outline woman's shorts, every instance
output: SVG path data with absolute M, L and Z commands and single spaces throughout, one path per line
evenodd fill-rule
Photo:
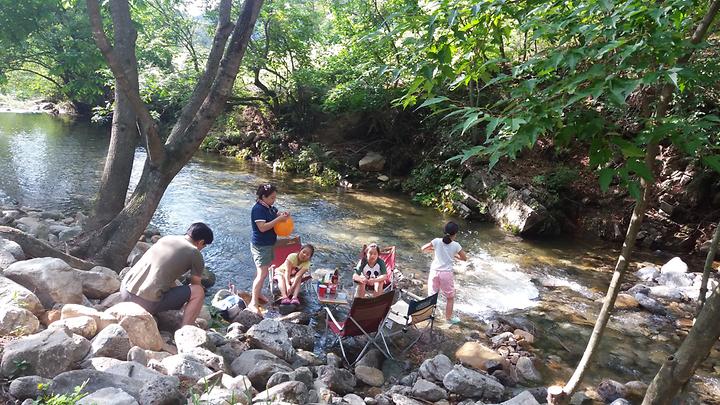
M 251 243 L 251 251 L 253 259 L 257 267 L 261 267 L 270 266 L 274 258 L 274 246 L 271 245 L 267 246 L 258 246 Z
M 439 291 L 447 298 L 451 298 L 455 297 L 454 278 L 454 273 L 451 271 L 430 271 L 428 282 L 428 295 L 432 295 Z
M 160 312 L 171 310 L 179 310 L 189 301 L 191 294 L 190 286 L 186 285 L 174 287 L 167 291 L 162 297 L 160 301 L 150 301 L 135 295 L 122 288 L 121 289 L 121 296 L 124 302 L 134 302 L 142 307 L 151 314 L 156 314 Z

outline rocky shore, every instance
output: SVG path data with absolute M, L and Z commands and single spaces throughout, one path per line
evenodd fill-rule
M 2 347 L 0 368 L 6 400 L 29 405 L 34 399 L 73 394 L 79 386 L 86 395 L 78 404 L 179 404 L 322 403 L 345 404 L 536 404 L 545 402 L 547 378 L 540 371 L 558 361 L 534 347 L 538 332 L 531 327 L 497 322 L 469 334 L 454 354 L 442 354 L 443 331 L 436 330 L 434 341 L 422 343 L 421 359 L 413 361 L 408 355 L 387 359 L 377 349 L 370 352 L 355 367 L 349 367 L 323 337 L 322 317 L 300 312 L 269 320 L 249 311 L 242 311 L 229 324 L 212 315 L 209 305 L 204 308 L 196 325 L 180 327 L 181 311 L 169 311 L 154 317 L 135 304 L 119 302 L 120 275 L 99 265 L 86 270 L 75 268 L 61 259 L 48 257 L 30 258 L 16 242 L 0 239 L 0 340 Z M 678 331 L 686 331 L 692 324 L 692 300 L 697 298 L 700 275 L 688 272 L 688 266 L 677 257 L 663 266 L 645 265 L 635 275 L 641 282 L 626 284 L 616 307 L 619 314 L 649 314 L 675 321 Z M 7 207 L 1 210 L 0 221 L 59 248 L 80 230 L 84 216 L 67 217 L 56 212 Z M 572 404 L 609 403 L 617 405 L 637 402 L 643 397 L 647 381 L 620 382 L 607 379 L 595 387 L 575 394 Z M 149 229 L 128 258 L 128 265 L 136 261 L 158 237 L 157 232 Z M 539 281 L 544 287 L 553 288 L 551 280 Z M 718 282 L 711 278 L 710 291 Z M 228 293 L 222 290 L 215 297 Z

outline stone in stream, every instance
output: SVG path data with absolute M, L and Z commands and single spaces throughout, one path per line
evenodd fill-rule
M 130 395 L 126 392 L 118 388 L 111 387 L 107 387 L 94 392 L 83 398 L 76 403 L 78 405 L 94 405 L 98 404 L 109 405 L 138 405 L 138 402 Z
M 627 389 L 622 383 L 609 379 L 604 379 L 598 386 L 596 390 L 598 394 L 604 401 L 609 402 L 615 401 L 616 399 L 623 398 L 627 397 Z
M 507 401 L 503 402 L 497 405 L 538 405 L 540 404 L 534 396 L 528 391 L 524 391 L 511 399 Z
M 478 398 L 487 401 L 498 401 L 503 395 L 505 388 L 494 378 L 473 370 L 468 369 L 460 365 L 456 365 L 443 379 L 443 385 L 451 392 L 465 397 Z
M 75 367 L 89 352 L 91 345 L 88 340 L 78 335 L 74 335 L 66 328 L 46 330 L 10 343 L 5 346 L 0 365 L 1 374 L 7 377 L 11 376 L 36 375 L 48 378 L 52 378 L 65 371 Z M 18 364 L 23 364 L 23 367 L 18 367 Z
M 489 347 L 477 342 L 466 342 L 456 351 L 455 356 L 461 363 L 465 364 L 477 369 L 487 371 L 489 367 L 503 360 L 503 357 Z
M 437 354 L 434 358 L 425 360 L 421 365 L 418 371 L 421 376 L 425 379 L 432 381 L 442 382 L 447 374 L 451 372 L 453 368 L 453 364 L 448 357 L 443 354 Z
M 446 399 L 448 398 L 447 391 L 441 387 L 434 383 L 427 380 L 422 379 L 418 379 L 412 387 L 412 395 L 417 398 L 430 402 L 435 402 Z
M 0 304 L 0 336 L 17 336 L 30 335 L 36 332 L 40 326 L 40 322 L 36 316 L 31 312 L 29 310 L 12 305 Z
M 36 316 L 41 315 L 45 310 L 42 304 L 36 295 L 26 288 L 19 284 L 3 276 L 0 276 L 0 305 L 11 305 L 17 307 L 23 308 L 31 312 Z
M 674 273 L 688 273 L 688 266 L 683 260 L 678 257 L 675 257 L 669 261 L 664 265 L 660 269 L 661 274 Z
M 83 297 L 81 272 L 72 268 L 61 259 L 53 258 L 37 258 L 14 263 L 4 270 L 4 276 L 34 292 L 45 308 L 50 309 L 57 303 L 63 304 L 70 303 L 79 304 L 83 303 Z

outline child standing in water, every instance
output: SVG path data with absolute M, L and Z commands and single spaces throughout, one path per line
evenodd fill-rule
M 458 224 L 449 221 L 444 228 L 444 238 L 436 238 L 421 247 L 422 252 L 429 252 L 434 251 L 434 257 L 430 268 L 430 272 L 428 280 L 428 296 L 440 291 L 446 299 L 446 306 L 445 311 L 446 319 L 452 324 L 458 324 L 460 320 L 457 316 L 453 316 L 453 310 L 455 294 L 454 282 L 453 263 L 454 257 L 464 261 L 468 259 L 460 244 L 455 241 L 459 228 Z
M 314 254 L 314 246 L 310 244 L 304 244 L 299 252 L 289 254 L 283 264 L 277 270 L 275 277 L 282 295 L 282 299 L 281 303 L 286 305 L 291 304 L 296 305 L 300 304 L 298 297 L 303 277 L 309 270 L 310 266 L 310 260 Z

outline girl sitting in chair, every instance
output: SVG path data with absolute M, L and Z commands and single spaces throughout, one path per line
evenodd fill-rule
M 304 244 L 299 252 L 289 254 L 286 260 L 280 267 L 276 269 L 275 277 L 278 283 L 282 298 L 281 303 L 285 305 L 290 304 L 296 305 L 300 303 L 298 298 L 300 289 L 304 275 L 309 271 L 310 265 L 310 260 L 314 254 L 314 246 L 310 244 Z
M 385 261 L 379 257 L 380 253 L 380 247 L 375 243 L 371 243 L 366 248 L 362 259 L 358 262 L 353 275 L 353 281 L 357 284 L 356 297 L 365 297 L 367 288 L 370 292 L 374 297 L 382 293 L 387 276 L 387 270 Z

